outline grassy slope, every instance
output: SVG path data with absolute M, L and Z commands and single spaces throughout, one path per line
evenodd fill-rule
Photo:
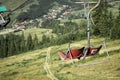
M 48 48 L 32 51 L 22 54 L 5 58 L 0 60 L 0 79 L 3 80 L 50 80 L 47 75 L 46 71 L 44 70 L 44 66 L 46 59 L 46 54 L 50 53 L 49 55 L 48 62 L 49 68 L 54 75 L 54 76 L 60 80 L 88 80 L 86 79 L 93 80 L 119 80 L 120 78 L 120 63 L 119 65 L 120 59 L 120 46 L 117 44 L 120 44 L 120 41 L 118 40 L 114 40 L 116 41 L 109 41 L 107 44 L 108 49 L 110 53 L 110 62 L 108 63 L 101 64 L 97 65 L 85 66 L 79 66 L 84 62 L 80 61 L 75 60 L 77 61 L 76 62 L 73 66 L 71 62 L 72 61 L 60 61 L 59 58 L 58 52 L 62 50 L 65 50 L 67 46 L 67 44 L 56 46 L 52 46 Z M 77 48 L 81 46 L 86 45 L 86 41 L 85 40 L 81 40 L 83 41 L 73 42 L 71 45 L 72 48 Z M 92 59 L 88 58 L 87 61 L 87 63 L 91 63 L 97 61 L 106 61 L 106 57 L 104 54 L 104 56 Z M 98 38 L 96 39 L 92 39 L 91 42 L 93 45 L 101 43 L 103 39 L 102 38 Z M 100 53 L 103 53 L 104 51 L 103 47 Z
M 25 2 L 27 0 L 11 0 L 9 1 L 4 1 L 3 4 L 4 5 L 6 6 L 8 10 L 11 9 L 13 10 L 14 9 L 20 5 L 21 4 Z
M 29 28 L 31 29 L 27 29 L 23 31 L 17 32 L 14 34 L 18 35 L 23 33 L 21 32 L 23 32 L 26 38 L 29 34 L 31 34 L 33 38 L 35 35 L 35 33 L 40 41 L 43 35 L 46 35 L 48 37 L 52 37 L 50 36 L 56 37 L 56 36 L 54 33 L 53 34 L 51 29 L 37 28 Z

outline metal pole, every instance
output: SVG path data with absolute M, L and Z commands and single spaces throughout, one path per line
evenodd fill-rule
M 88 49 L 90 46 L 90 15 L 91 11 L 95 9 L 95 8 L 99 6 L 101 0 L 99 0 L 98 3 L 89 10 L 87 16 L 87 29 L 88 41 Z M 88 9 L 89 7 L 89 1 L 87 0 L 88 4 Z
M 88 11 L 87 17 L 86 15 L 87 19 L 87 32 L 88 44 L 88 49 L 90 46 L 90 14 Z M 87 4 L 88 8 L 87 10 L 89 11 L 89 5 L 89 1 L 87 0 Z
M 88 49 L 90 46 L 90 26 L 89 15 L 87 15 L 87 30 L 88 42 Z

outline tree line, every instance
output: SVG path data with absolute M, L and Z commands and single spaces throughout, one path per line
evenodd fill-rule
M 5 35 L 0 35 L 0 58 L 6 57 L 18 54 L 31 50 L 36 49 L 38 47 L 39 43 L 37 36 L 36 34 L 35 36 L 32 40 L 32 37 L 30 33 L 29 35 L 26 40 L 23 32 L 21 35 L 17 35 L 10 33 L 12 34 L 8 34 L 4 36 Z

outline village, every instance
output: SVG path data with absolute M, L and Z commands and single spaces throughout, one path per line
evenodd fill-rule
M 27 28 L 31 28 L 30 25 L 38 25 L 40 28 L 42 24 L 43 21 L 44 23 L 44 20 L 49 19 L 55 19 L 59 20 L 67 18 L 69 14 L 70 14 L 73 9 L 74 8 L 69 7 L 71 6 L 66 5 L 62 5 L 58 7 L 53 9 L 50 9 L 48 13 L 44 15 L 40 18 L 39 18 L 32 20 L 20 22 L 19 23 L 16 19 L 12 24 L 12 29 L 14 29 L 14 33 L 15 32 L 27 29 Z

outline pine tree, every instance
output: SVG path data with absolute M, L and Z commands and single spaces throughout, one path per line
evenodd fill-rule
M 119 14 L 118 15 L 114 21 L 114 24 L 111 30 L 110 37 L 112 39 L 120 39 L 120 26 L 119 28 L 120 24 L 120 5 L 118 9 L 119 10 Z
M 44 36 L 43 34 L 42 39 L 43 44 L 47 42 L 47 38 L 45 34 Z
M 0 35 L 0 59 L 2 56 L 2 47 L 1 49 L 2 45 L 1 47 L 2 41 L 2 37 Z
M 35 33 L 35 35 L 33 42 L 34 40 L 33 45 L 34 43 L 34 49 L 37 49 L 39 45 L 39 43 L 37 35 Z
M 33 43 L 31 34 L 29 34 L 27 38 L 27 41 L 26 46 L 27 50 L 32 50 L 33 48 Z
M 4 53 L 5 50 L 4 43 L 5 45 L 4 40 L 5 42 L 4 37 L 2 34 L 0 37 L 0 58 L 6 57 L 5 56 L 5 51 Z
M 9 35 L 8 33 L 5 37 L 5 57 L 9 56 L 8 55 L 8 50 L 9 46 L 8 48 L 9 44 L 8 45 L 9 41 Z
M 109 25 L 107 32 L 107 34 L 110 38 L 110 33 L 112 26 L 113 28 L 114 22 L 114 18 L 112 12 L 110 10 L 109 14 L 108 23 L 108 27 Z
M 108 12 L 108 4 L 107 0 L 101 0 L 100 5 L 98 6 L 93 14 L 94 17 L 93 18 L 95 22 L 96 26 L 94 29 L 94 32 L 92 32 L 96 35 L 97 34 L 103 35 L 101 36 L 107 36 L 105 34 L 109 32 L 107 32 L 109 28 L 109 23 L 108 25 L 109 22 L 108 17 L 109 19 Z
M 15 49 L 14 54 L 16 54 L 20 53 L 20 44 L 21 46 L 20 41 L 20 37 L 18 35 L 14 35 L 13 43 L 14 49 L 14 51 Z
M 8 53 L 7 51 L 8 55 L 6 56 L 10 56 L 13 55 L 13 47 L 14 49 L 13 44 L 13 36 L 15 35 L 12 34 L 10 34 L 7 36 L 8 40 L 7 45 L 8 49 Z
M 6 57 L 6 51 L 7 53 L 6 48 L 6 40 L 4 38 L 3 49 L 3 56 Z
M 117 19 L 119 22 L 120 25 L 120 4 L 118 10 L 119 12 L 119 13 L 117 17 Z
M 20 45 L 20 52 L 24 52 L 26 47 L 25 46 L 25 37 L 23 32 L 22 32 Z

